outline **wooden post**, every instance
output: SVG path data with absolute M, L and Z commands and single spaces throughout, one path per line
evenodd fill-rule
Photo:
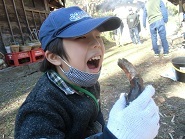
M 13 5 L 15 12 L 18 23 L 21 34 L 23 44 L 24 43 L 24 39 L 22 30 L 20 22 L 18 15 L 17 10 L 15 3 L 15 1 L 13 0 Z
M 5 9 L 6 15 L 8 22 L 8 23 L 11 33 L 14 43 L 15 41 L 15 40 L 12 28 L 9 17 L 8 12 L 6 6 L 5 0 L 3 0 L 3 4 Z
M 31 33 L 31 32 L 28 20 L 26 14 L 25 8 L 23 0 L 21 0 L 21 1 L 23 8 L 26 21 L 28 29 L 29 29 L 30 33 Z
M 33 11 L 31 11 L 33 19 L 33 20 L 35 27 L 36 31 L 37 30 L 37 26 L 35 20 L 34 14 Z
M 50 11 L 49 8 L 47 0 L 44 0 L 45 9 L 48 13 Z M 46 14 L 46 13 L 45 12 L 45 14 Z
M 2 32 L 1 27 L 0 28 L 0 32 L 2 40 L 2 42 L 5 48 L 5 45 Z

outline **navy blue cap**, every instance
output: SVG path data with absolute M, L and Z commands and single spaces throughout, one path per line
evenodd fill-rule
M 72 6 L 74 7 L 65 8 L 61 8 L 55 11 L 51 12 L 42 25 L 39 32 L 39 39 L 41 43 L 43 50 L 46 50 L 47 45 L 53 40 L 57 38 L 70 38 L 84 35 L 97 28 L 98 29 L 102 32 L 107 31 L 115 30 L 116 29 L 120 26 L 121 20 L 117 17 L 112 16 L 106 17 L 97 18 L 93 18 L 90 16 L 84 11 L 78 7 L 76 6 Z

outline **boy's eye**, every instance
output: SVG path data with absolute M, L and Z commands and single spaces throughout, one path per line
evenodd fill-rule
M 78 40 L 79 39 L 85 39 L 87 37 L 83 36 L 79 36 L 81 37 L 74 38 Z
M 96 36 L 96 38 L 101 38 L 101 36 Z

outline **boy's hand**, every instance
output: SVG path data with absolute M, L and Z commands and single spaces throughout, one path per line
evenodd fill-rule
M 131 102 L 129 106 L 125 107 L 126 105 L 125 95 L 121 95 L 119 99 L 114 105 L 110 112 L 107 127 L 118 139 L 153 139 L 158 134 L 159 124 L 159 118 L 160 120 L 159 113 L 159 109 L 152 98 L 155 92 L 155 89 L 150 85 L 148 85 L 145 89 L 138 97 L 138 98 Z

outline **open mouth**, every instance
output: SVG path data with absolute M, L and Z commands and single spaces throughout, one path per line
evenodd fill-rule
M 87 61 L 87 65 L 89 69 L 94 69 L 99 67 L 100 58 L 102 58 L 100 56 L 97 56 L 93 57 Z

